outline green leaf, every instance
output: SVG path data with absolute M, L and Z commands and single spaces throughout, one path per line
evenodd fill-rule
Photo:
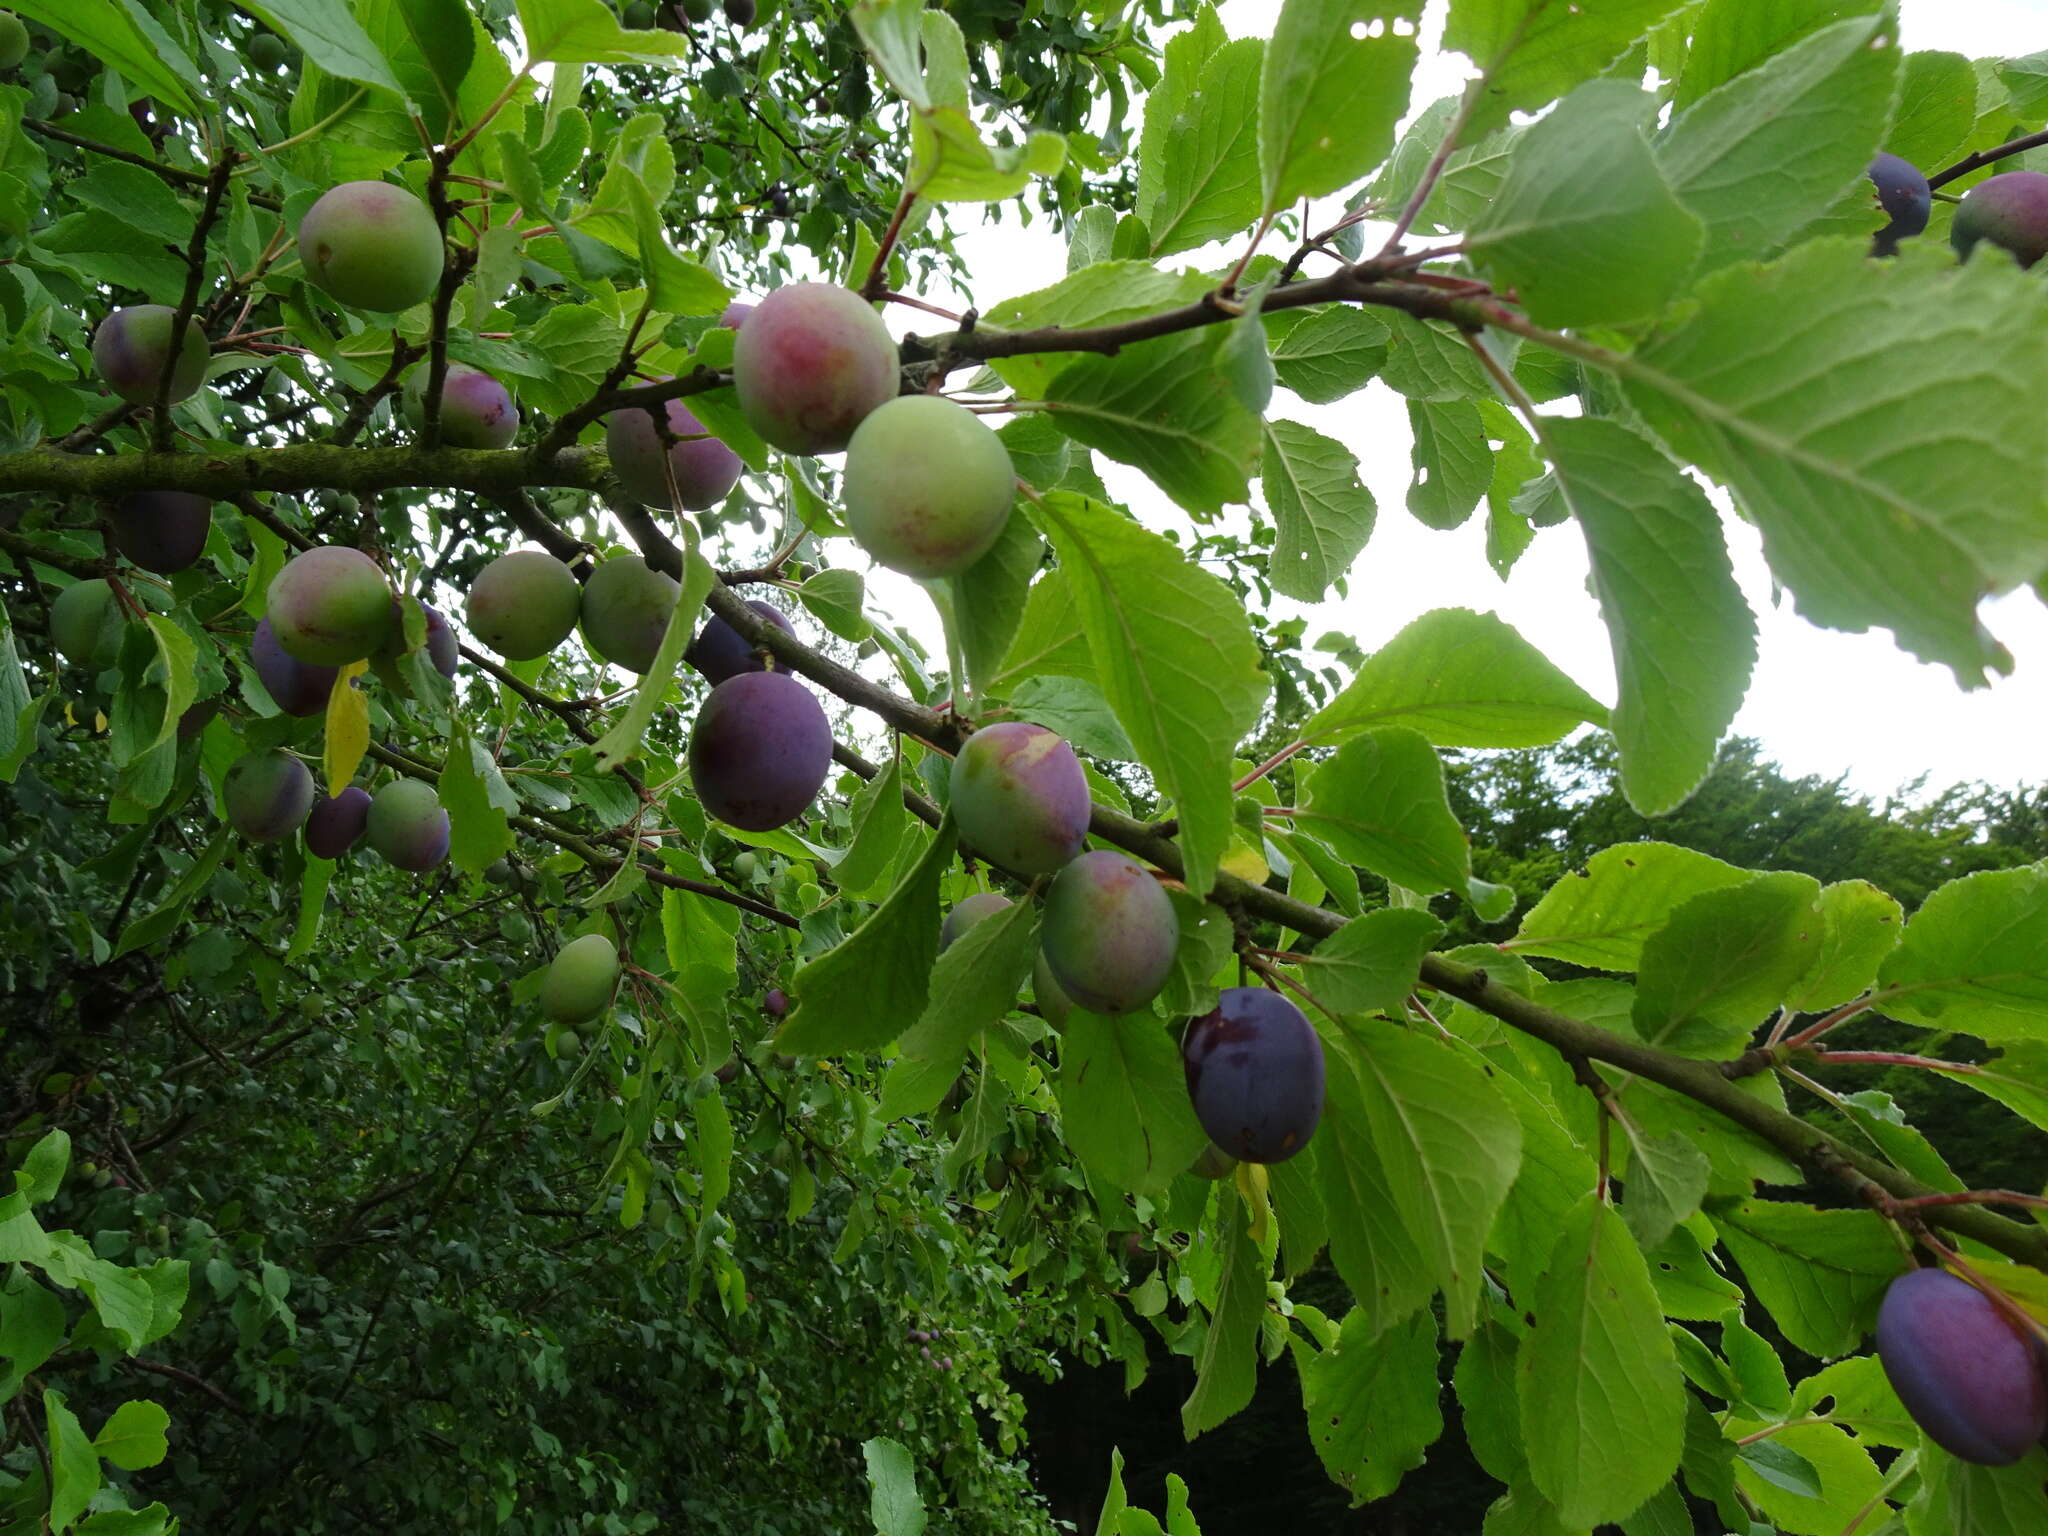
M 1062 1035 L 1058 1088 L 1064 1137 L 1094 1182 L 1119 1191 L 1148 1195 L 1162 1191 L 1192 1164 L 1209 1140 L 1189 1105 L 1180 1053 L 1173 1038 L 1149 1014 L 1112 1020 L 1078 1007 L 1070 1016 Z
M 1279 383 L 1310 403 L 1328 404 L 1356 392 L 1380 372 L 1388 360 L 1390 335 L 1386 321 L 1357 306 L 1333 305 L 1309 309 L 1267 310 L 1261 315 L 1269 333 L 1269 351 Z
M 1260 486 L 1278 532 L 1268 560 L 1268 576 L 1276 592 L 1304 602 L 1320 602 L 1334 583 L 1343 578 L 1371 535 L 1376 517 L 1375 499 L 1361 480 L 1356 457 L 1344 445 L 1298 423 L 1282 420 L 1264 423 Z
M 915 112 L 911 120 L 912 151 L 905 187 L 933 203 L 1006 201 L 1022 191 L 1032 175 L 1051 176 L 1059 172 L 1066 159 L 1066 140 L 1056 132 L 1032 131 L 1020 145 L 990 145 L 965 111 L 948 105 Z
M 1478 1328 L 1459 1350 L 1454 1376 L 1462 1426 L 1473 1457 L 1487 1474 L 1504 1483 L 1527 1482 L 1527 1462 L 1521 1445 L 1514 1376 L 1518 1339 L 1506 1326 L 1488 1321 Z
M 1820 1209 L 1795 1203 L 1748 1200 L 1711 1206 L 1708 1213 L 1719 1236 L 1742 1271 L 1751 1292 L 1767 1310 L 1790 1344 L 1824 1360 L 1849 1352 L 1872 1326 L 1882 1293 L 1907 1263 L 1882 1220 L 1872 1212 Z
M 1181 1408 L 1182 1432 L 1189 1439 L 1226 1421 L 1251 1401 L 1256 1381 L 1256 1342 L 1266 1307 L 1266 1261 L 1250 1236 L 1244 1202 L 1226 1184 L 1213 1204 L 1218 1220 L 1208 1235 L 1221 1255 L 1222 1271 L 1196 1363 L 1197 1383 Z
M 1621 1218 L 1594 1194 L 1588 1194 L 1568 1218 L 1533 1302 L 1535 1324 L 1520 1350 L 1517 1365 L 1522 1430 L 1532 1480 L 1568 1525 L 1581 1527 L 1624 1518 L 1658 1490 L 1678 1468 L 1686 1393 L 1645 1260 Z
M 854 832 L 832 873 L 835 884 L 852 894 L 864 895 L 894 864 L 907 825 L 908 813 L 904 803 L 900 743 L 880 772 L 857 792 L 848 810 Z
M 1528 747 L 1556 742 L 1583 723 L 1604 723 L 1607 711 L 1495 614 L 1438 608 L 1412 621 L 1360 666 L 1351 683 L 1302 728 L 1302 737 L 1316 742 L 1340 740 L 1362 729 L 1393 725 L 1412 728 L 1438 747 Z
M 639 752 L 643 735 L 658 708 L 673 686 L 676 669 L 694 634 L 694 617 L 718 579 L 717 574 L 692 543 L 684 554 L 683 576 L 663 639 L 654 659 L 638 685 L 632 701 L 590 750 L 599 773 L 615 772 Z
M 1316 197 L 1342 189 L 1376 166 L 1393 147 L 1396 126 L 1408 110 L 1409 80 L 1418 60 L 1417 33 L 1422 0 L 1285 0 L 1264 56 L 1258 102 L 1258 146 L 1264 209 L 1271 214 L 1304 197 Z
M 797 971 L 790 987 L 798 1003 L 777 1036 L 779 1050 L 793 1054 L 818 1055 L 881 1046 L 901 1032 L 903 1021 L 920 1017 L 926 1004 L 930 977 L 937 951 L 939 883 L 955 852 L 956 836 L 949 820 L 900 883 L 853 934 Z
M 1712 768 L 1717 746 L 1743 700 L 1756 658 L 1756 622 L 1735 580 L 1717 515 L 1698 486 L 1642 437 L 1616 421 L 1584 418 L 1552 421 L 1545 433 L 1560 487 L 1586 539 L 1595 593 L 1609 633 L 1619 685 L 1611 723 L 1621 755 L 1621 785 L 1631 804 L 1644 815 L 1663 815 L 1684 802 Z
M 1702 249 L 1703 226 L 1667 185 L 1642 129 L 1655 101 L 1628 80 L 1595 80 L 1582 85 L 1522 137 L 1503 185 L 1467 238 L 1473 254 L 1502 287 L 1513 287 L 1533 319 L 1546 326 L 1567 327 L 1626 322 L 1651 316 L 1676 294 Z
M 1257 38 L 1229 42 L 1201 53 L 1200 26 L 1168 42 L 1163 84 L 1148 96 L 1140 154 L 1138 202 L 1150 239 L 1150 253 L 1155 259 L 1231 236 L 1249 227 L 1261 213 L 1257 133 L 1259 89 L 1266 44 Z M 1174 46 L 1186 39 L 1186 47 L 1177 58 Z
M 1098 687 L 1083 679 L 1042 674 L 1026 680 L 1015 689 L 1007 702 L 1009 711 L 1018 718 L 1040 724 L 1066 738 L 1073 747 L 1091 756 L 1114 762 L 1135 761 L 1136 753 Z
M 1470 873 L 1467 840 L 1447 802 L 1441 761 L 1423 734 L 1407 725 L 1377 726 L 1350 739 L 1308 777 L 1306 794 L 1293 819 L 1299 829 L 1324 839 L 1342 858 L 1422 895 L 1462 888 Z
M 1304 984 L 1326 1008 L 1338 1013 L 1397 1012 L 1417 986 L 1420 960 L 1445 932 L 1444 926 L 1425 910 L 1417 908 L 1382 908 L 1352 919 L 1329 938 L 1321 940 L 1300 965 Z
M 904 1445 L 887 1437 L 874 1437 L 861 1446 L 871 1489 L 870 1513 L 877 1536 L 919 1536 L 925 1528 L 927 1518 L 923 1500 L 917 1489 L 913 1459 Z
M 176 69 L 169 64 L 162 43 L 147 36 L 130 14 L 105 0 L 13 0 L 8 8 L 24 18 L 39 23 L 84 49 L 90 56 L 118 71 L 126 83 L 164 102 L 182 116 L 195 119 L 201 112 Z M 188 59 L 179 61 L 188 73 L 192 67 Z
M 1144 472 L 1176 503 L 1193 514 L 1212 514 L 1249 497 L 1249 475 L 1260 441 L 1258 418 L 1241 404 L 1216 366 L 1217 335 L 1211 327 L 1131 345 L 1114 356 L 1086 357 L 1063 368 L 1045 392 L 1056 424 L 1070 437 Z
M 1909 245 L 1897 261 L 1869 262 L 1864 241 L 1818 240 L 1767 266 L 1726 269 L 1701 284 L 1688 320 L 1617 363 L 1626 391 L 1659 436 L 1732 489 L 1763 535 L 1766 558 L 1810 622 L 1855 632 L 1882 624 L 1914 655 L 1948 664 L 1966 687 L 2011 661 L 1976 621 L 1981 597 L 2031 579 L 2048 566 L 2048 439 L 2032 430 L 2029 400 L 2048 393 L 2048 291 L 2007 262 L 1981 261 L 1955 270 L 1945 253 Z M 1941 421 L 1971 465 L 1967 476 L 1951 473 L 1948 453 L 1898 453 L 1930 421 Z M 1818 391 L 1832 403 L 1824 414 L 1810 409 Z
M 1625 1125 L 1630 1152 L 1621 1213 L 1630 1231 L 1645 1252 L 1655 1250 L 1669 1238 L 1675 1227 L 1697 1210 L 1707 1191 L 1711 1166 L 1705 1153 L 1690 1141 L 1678 1135 L 1648 1136 L 1637 1126 Z
M 1564 95 L 1575 86 L 1599 74 L 1666 15 L 1681 7 L 1685 0 L 1608 0 L 1596 6 L 1568 4 L 1561 0 L 1453 0 L 1442 46 L 1467 54 L 1486 74 L 1466 133 L 1474 138 L 1507 121 L 1510 111 L 1535 109 Z
M 1556 1511 L 1535 1489 L 1524 1484 L 1517 1484 L 1488 1507 L 1479 1536 L 1584 1536 L 1583 1530 L 1574 1530 L 1561 1521 Z
M 1825 1423 L 1792 1426 L 1737 1450 L 1736 1482 L 1779 1528 L 1789 1531 L 1819 1531 L 1825 1536 L 1836 1536 L 1877 1499 L 1886 1480 L 1862 1445 L 1840 1425 Z M 1729 1430 L 1739 1437 L 1767 1427 L 1738 1417 L 1729 1421 Z M 1973 1524 L 1952 1528 L 1958 1533 L 1985 1529 Z M 2039 1490 L 2035 1492 L 2037 1520 Z
M 63 1303 L 53 1292 L 20 1270 L 5 1291 L 0 1293 L 0 1359 L 6 1362 L 0 1372 L 0 1404 L 11 1400 L 26 1377 L 48 1360 L 63 1343 L 69 1330 Z
M 1745 0 L 1704 0 L 1691 15 L 1691 37 L 1673 94 L 1674 107 L 1683 111 L 1712 90 L 1761 65 L 1821 28 L 1847 15 L 1872 13 L 1885 8 L 1883 0 L 1791 0 L 1761 8 Z
M 2048 1476 L 2048 1454 L 2037 1448 L 2016 1463 L 2003 1467 L 1986 1467 L 1960 1461 L 1928 1443 L 1920 1450 L 1921 1489 L 1906 1510 L 1906 1529 L 1914 1536 L 2030 1536 L 2040 1528 L 2042 1487 Z
M 99 161 L 92 165 L 87 174 L 70 183 L 68 190 L 79 203 L 106 212 L 128 225 L 137 232 L 168 243 L 181 244 L 190 241 L 196 217 L 164 181 L 137 166 L 115 161 Z
M 651 190 L 638 176 L 628 175 L 625 185 L 637 237 L 637 254 L 645 281 L 648 299 L 658 311 L 673 315 L 694 316 L 718 314 L 733 298 L 735 293 L 710 269 L 677 253 L 668 243 L 662 216 Z
M 1668 922 L 1673 912 L 1696 895 L 1751 879 L 1750 873 L 1694 850 L 1660 842 L 1615 844 L 1594 854 L 1583 869 L 1564 876 L 1525 914 L 1515 938 L 1502 947 L 1513 952 L 1556 959 L 1591 968 L 1625 972 L 1636 970 L 1646 941 Z
M 479 874 L 512 849 L 516 839 L 508 821 L 508 813 L 517 813 L 521 806 L 486 749 L 471 736 L 467 724 L 458 717 L 453 721 L 444 765 L 437 782 L 437 796 L 450 818 L 450 851 L 453 864 L 467 874 Z
M 994 545 L 967 570 L 950 579 L 953 625 L 969 680 L 979 689 L 986 689 L 1017 634 L 1024 615 L 1031 581 L 1043 562 L 1046 547 L 1029 518 L 1012 513 Z
M 359 6 L 359 11 L 378 51 L 398 76 L 406 93 L 446 130 L 448 112 L 458 105 L 461 89 L 476 56 L 477 38 L 468 10 L 457 0 L 382 0 L 378 4 Z M 436 105 L 443 110 L 437 117 L 430 109 Z M 403 43 L 394 51 L 391 43 Z
M 1863 15 L 1829 26 L 1712 92 L 1675 119 L 1657 147 L 1657 162 L 1681 201 L 1706 224 L 1701 271 L 1773 254 L 1863 179 L 1890 122 L 1900 69 L 1895 18 Z
M 1483 498 L 1492 476 L 1492 456 L 1476 403 L 1469 401 L 1436 402 L 1408 401 L 1414 476 L 1407 495 L 1408 511 L 1426 526 L 1443 532 L 1460 526 Z
M 1523 1302 L 1533 1294 L 1549 1262 L 1562 1223 L 1586 1191 L 1597 1183 L 1599 1169 L 1540 1091 L 1508 1072 L 1495 1073 L 1495 1086 L 1514 1109 L 1522 1130 L 1522 1156 L 1515 1182 L 1496 1217 L 1489 1239 L 1489 1251 L 1498 1259 L 1511 1296 Z M 1513 1391 L 1508 1392 L 1505 1411 L 1513 1419 Z
M 598 0 L 518 0 L 517 11 L 530 63 L 593 64 L 635 64 L 676 69 L 684 68 L 695 54 L 689 39 L 661 30 L 629 31 L 621 27 L 615 14 Z
M 984 316 L 984 324 L 1009 332 L 1056 325 L 1071 330 L 1118 324 L 1199 299 L 1210 284 L 1201 274 L 1164 272 L 1141 260 L 1111 260 L 1084 267 L 1046 288 L 995 304 Z M 1049 358 L 1031 356 L 999 360 L 993 368 L 1022 394 L 1041 397 L 1056 374 L 1069 365 L 1069 359 L 1056 354 Z
M 93 1450 L 124 1471 L 139 1471 L 158 1465 L 169 1452 L 165 1431 L 169 1423 L 169 1413 L 159 1405 L 146 1399 L 124 1402 L 110 1416 L 93 1441 Z
M 1368 1313 L 1355 1307 L 1346 1317 L 1336 1344 L 1301 1362 L 1302 1395 L 1313 1444 L 1331 1478 L 1351 1494 L 1353 1507 L 1394 1492 L 1404 1474 L 1424 1464 L 1424 1451 L 1442 1435 L 1436 1322 L 1426 1310 L 1383 1334 L 1374 1330 Z
M 1836 1006 L 1860 995 L 1873 984 L 1886 957 L 1900 944 L 1903 930 L 1902 908 L 1897 900 L 1864 880 L 1851 880 L 1824 886 L 1819 901 L 1822 924 L 1820 945 L 1809 969 L 1785 998 L 1787 1006 L 1802 1011 L 1817 1011 Z
M 233 828 L 223 823 L 200 855 L 174 884 L 156 907 L 123 930 L 115 945 L 112 958 L 118 958 L 135 950 L 158 942 L 170 933 L 191 901 L 213 876 L 227 852 L 234 837 Z
M 866 638 L 873 627 L 865 616 L 865 583 L 859 572 L 846 568 L 834 568 L 819 571 L 804 581 L 797 591 L 798 600 L 835 636 L 855 643 Z
M 335 867 L 334 862 L 309 854 L 304 861 L 297 917 L 292 937 L 284 956 L 286 963 L 291 963 L 309 954 L 317 938 L 324 909 L 325 898 Z
M 247 9 L 303 50 L 307 59 L 330 75 L 404 95 L 404 91 L 386 59 L 348 8 L 321 0 L 250 0 Z
M 1269 687 L 1242 604 L 1223 580 L 1189 562 L 1176 546 L 1098 502 L 1065 492 L 1049 495 L 1041 506 L 1097 669 L 1097 681 L 1139 756 L 1180 818 L 1186 885 L 1197 895 L 1206 895 L 1231 833 L 1230 763 L 1236 743 L 1255 725 Z
M 48 1529 L 63 1532 L 82 1514 L 102 1484 L 102 1474 L 94 1448 L 62 1394 L 46 1387 L 42 1394 L 49 1466 Z
M 1808 875 L 1782 871 L 1693 896 L 1643 946 L 1633 1020 L 1637 1032 L 1646 1043 L 1687 1056 L 1732 1057 L 1810 968 L 1818 952 L 1822 928 L 1818 882 Z
M 2048 1039 L 2048 866 L 2034 865 L 2016 869 L 1979 872 L 1936 888 L 1908 923 L 1901 942 L 1880 967 L 1877 1005 L 1888 1015 L 1930 1027 L 1965 1031 L 1993 1041 L 2037 1041 Z
M 933 1068 L 919 1077 L 938 1083 L 940 1094 L 958 1073 L 975 1034 L 998 1023 L 1015 1003 L 1036 950 L 1039 909 L 1032 903 L 1017 902 L 971 926 L 939 955 L 931 977 L 929 999 L 916 1023 L 902 1035 L 901 1057 Z M 925 1112 L 936 1105 L 936 1097 L 927 1102 L 899 1102 L 894 1106 L 902 1113 Z
M 1066 571 L 1054 568 L 1035 582 L 1028 591 L 1023 618 L 999 671 L 990 683 L 997 691 L 1021 678 L 1048 673 L 1100 682 L 1072 595 L 1072 583 Z

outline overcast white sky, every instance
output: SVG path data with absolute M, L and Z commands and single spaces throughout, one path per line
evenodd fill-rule
M 1931 789 L 1971 778 L 2009 785 L 2048 779 L 2041 749 L 2048 728 L 2048 608 L 2025 592 L 1988 605 L 1984 620 L 2018 658 L 2015 674 L 1989 689 L 1963 694 L 1945 669 L 1922 665 L 1897 649 L 1886 632 L 1851 636 L 1815 628 L 1775 601 L 1754 530 L 1731 518 L 1726 523 L 1739 578 L 1760 621 L 1760 657 L 1749 697 L 1733 728 L 1762 739 L 1768 753 L 1794 774 L 1846 775 L 1854 790 L 1880 798 L 1925 772 Z M 1350 446 L 1379 505 L 1378 527 L 1351 574 L 1349 595 L 1308 608 L 1308 639 L 1332 629 L 1351 634 L 1370 651 L 1428 608 L 1460 606 L 1496 611 L 1597 696 L 1612 702 L 1615 682 L 1605 632 L 1587 594 L 1584 546 L 1570 524 L 1542 531 L 1504 583 L 1484 561 L 1484 510 L 1453 534 L 1428 531 L 1406 513 L 1410 435 L 1402 401 L 1378 382 L 1335 406 L 1315 407 L 1278 392 L 1272 410 L 1311 425 Z M 1941 48 L 1977 56 L 2018 56 L 2048 47 L 2048 0 L 1902 0 L 1903 42 L 1908 48 Z M 1064 271 L 1064 247 L 1043 225 L 1024 230 L 1008 219 L 1002 227 L 976 228 L 962 242 L 980 304 L 1043 286 Z M 929 602 L 910 582 L 878 570 L 869 577 L 878 603 L 937 640 Z M 1156 527 L 1183 518 L 1143 477 L 1097 458 L 1112 488 Z M 1278 0 L 1225 0 L 1220 13 L 1233 36 L 1270 35 Z M 1458 88 L 1463 60 L 1439 55 L 1425 63 L 1415 105 Z M 1440 32 L 1442 2 L 1435 0 L 1424 31 L 1426 54 Z M 1175 260 L 1201 265 L 1213 253 L 1200 251 Z M 893 330 L 910 330 L 900 309 L 889 316 Z M 1282 599 L 1282 613 L 1304 610 Z

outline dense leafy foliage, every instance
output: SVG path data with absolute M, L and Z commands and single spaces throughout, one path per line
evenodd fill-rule
M 2031 189 L 2048 64 L 1901 51 L 1882 7 L 1450 0 L 1442 45 L 1471 66 L 1460 96 L 1411 101 L 1421 4 L 1286 0 L 1271 39 L 1232 38 L 1207 4 L 606 6 L 600 0 L 32 1 L 22 58 L 0 82 L 0 836 L 9 1168 L 0 1235 L 5 1530 L 1049 1531 L 1028 1467 L 1021 1384 L 1083 1365 L 1186 1366 L 1185 1436 L 1233 1422 L 1270 1369 L 1292 1369 L 1315 1458 L 1353 1503 L 1390 1497 L 1455 1423 L 1493 1487 L 1484 1532 L 2032 1532 L 2046 1515 L 2039 1427 L 2048 1255 L 2037 1188 L 1970 1187 L 1868 1070 L 1948 1085 L 2008 1129 L 2048 1130 L 2048 865 L 2008 847 L 1677 837 L 1728 802 L 1716 759 L 1757 655 L 1722 520 L 1754 523 L 1777 581 L 1814 624 L 1873 630 L 1975 687 L 2018 663 L 1979 618 L 1986 596 L 2048 584 L 2048 323 Z M 1583 537 L 1618 682 L 1605 704 L 1493 615 L 1440 607 L 1369 655 L 1276 610 L 1339 593 L 1376 520 L 1354 449 L 1283 413 L 1377 386 L 1406 402 L 1419 521 L 1452 529 L 1484 510 L 1487 559 L 1505 577 L 1536 537 Z M 1068 269 L 1025 294 L 985 292 L 955 234 L 987 204 L 1064 236 Z M 1621 791 L 1566 823 L 1483 782 L 1572 735 Z M 1152 1516 L 1112 1469 L 1102 1531 L 1194 1531 L 1183 1486 Z M 923 578 L 938 625 L 869 603 L 866 560 Z M 1997 1355 L 1996 1382 L 1947 1368 L 1962 1344 Z M 922 296 L 941 274 L 974 297 L 965 315 Z M 1120 506 L 1103 460 L 1161 493 Z

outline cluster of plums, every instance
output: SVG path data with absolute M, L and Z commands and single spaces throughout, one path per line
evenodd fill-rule
M 2048 1349 L 2034 1330 L 1976 1286 L 1942 1269 L 1912 1269 L 1892 1282 L 1881 1304 L 1876 1332 L 1877 1354 L 1889 1381 L 1914 1421 L 1930 1439 L 1959 1459 L 1998 1467 L 2020 1461 L 2048 1432 Z
M 2004 249 L 2024 268 L 2030 268 L 2048 255 L 2048 173 L 2029 170 L 2006 170 L 1973 186 L 1958 202 L 1949 236 L 1956 251 L 1966 261 L 1982 242 Z M 1874 235 L 1873 253 L 1887 256 L 1897 254 L 1900 241 L 1923 233 L 1932 212 L 1933 194 L 1927 177 L 1909 161 L 1888 152 L 1874 158 L 1867 170 L 1879 206 L 1890 221 Z

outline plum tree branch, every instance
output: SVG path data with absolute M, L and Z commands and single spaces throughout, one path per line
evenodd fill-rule
M 602 450 L 572 449 L 544 460 L 531 450 L 423 449 L 409 446 L 363 447 L 302 443 L 273 448 L 165 454 L 146 451 L 100 455 L 71 455 L 38 449 L 0 455 L 0 491 L 112 497 L 144 489 L 182 490 L 226 501 L 243 492 L 329 490 L 362 493 L 401 488 L 462 490 L 492 497 L 542 485 L 599 490 L 610 470 Z
M 2037 147 L 2048 146 L 2048 130 L 2043 130 L 1970 155 L 1953 165 L 1928 178 L 1929 189 L 1938 189 L 1982 167 Z
M 24 117 L 20 120 L 23 128 L 40 136 L 92 153 L 139 167 L 175 187 L 204 188 L 208 182 L 208 174 L 167 164 L 144 155 L 73 134 L 46 121 Z M 252 205 L 274 212 L 283 209 L 282 200 L 271 193 L 249 192 L 248 199 Z

